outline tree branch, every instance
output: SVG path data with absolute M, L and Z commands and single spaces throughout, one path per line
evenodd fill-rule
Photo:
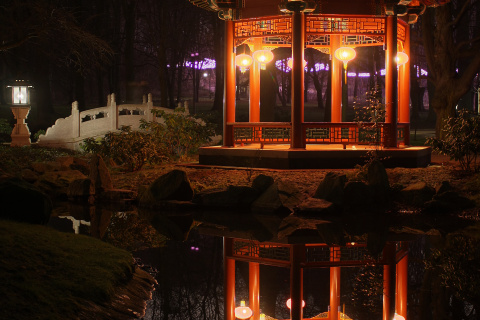
M 464 13 L 465 13 L 467 9 L 470 5 L 471 4 L 469 0 L 468 0 L 464 2 L 463 6 L 460 11 L 456 18 L 448 24 L 449 28 L 451 26 L 455 26 L 459 21 L 462 17 Z M 452 4 L 447 4 L 450 5 Z
M 480 36 L 477 37 L 470 40 L 463 41 L 458 43 L 455 49 L 455 54 L 458 54 L 460 52 L 461 48 L 465 46 L 466 45 L 474 44 L 475 42 L 480 41 Z
M 432 80 L 436 80 L 436 73 L 434 67 L 434 37 L 432 31 L 433 27 L 432 22 L 432 14 L 431 16 L 432 9 L 427 9 L 422 17 L 422 28 L 423 32 L 422 34 L 425 52 L 428 67 L 429 71 L 429 76 Z

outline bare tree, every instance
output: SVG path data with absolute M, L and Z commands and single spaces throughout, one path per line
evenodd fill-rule
M 480 68 L 480 38 L 479 13 L 480 2 L 476 0 L 455 0 L 443 6 L 427 9 L 422 19 L 423 43 L 424 43 L 429 73 L 428 80 L 434 87 L 434 91 L 431 97 L 430 106 L 434 109 L 437 116 L 436 125 L 436 137 L 442 137 L 442 128 L 446 119 L 455 116 L 455 108 L 460 98 L 470 90 L 473 81 Z

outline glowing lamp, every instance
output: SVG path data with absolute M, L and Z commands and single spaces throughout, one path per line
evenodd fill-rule
M 334 54 L 335 58 L 336 58 L 344 63 L 344 67 L 345 69 L 347 68 L 347 64 L 348 62 L 356 57 L 356 52 L 353 48 L 349 47 L 341 47 L 336 50 Z
M 241 301 L 240 307 L 235 308 L 235 317 L 239 319 L 249 319 L 253 314 L 252 310 L 249 307 L 245 306 L 245 301 Z
M 395 314 L 393 320 L 405 320 L 405 318 L 403 316 L 399 315 L 396 313 Z
M 251 56 L 244 53 L 236 56 L 235 60 L 236 64 L 240 69 L 241 72 L 244 73 L 248 67 L 252 64 L 253 60 Z
M 343 62 L 344 68 L 346 70 L 348 62 L 356 57 L 356 52 L 353 48 L 349 47 L 341 47 L 336 50 L 334 54 L 335 58 Z M 345 82 L 346 84 L 347 76 L 346 72 L 345 71 Z
M 291 299 L 288 299 L 286 303 L 287 306 L 290 310 L 291 308 Z M 306 307 L 305 306 L 305 302 L 306 301 L 302 300 L 302 308 Z
M 398 52 L 396 57 L 395 60 L 397 64 L 397 66 L 401 66 L 408 62 L 409 58 L 407 54 L 403 52 Z
M 287 60 L 287 66 L 291 69 L 293 69 L 293 59 L 291 58 Z M 307 63 L 306 60 L 303 60 L 303 68 L 305 67 Z
M 21 80 L 16 80 L 14 84 L 10 86 L 6 86 L 12 88 L 12 104 L 15 105 L 25 105 L 29 104 L 30 100 L 29 91 L 32 86 L 28 85 L 27 81 Z
M 272 52 L 269 50 L 258 50 L 253 53 L 253 59 L 254 59 L 259 63 L 262 70 L 265 70 L 266 68 L 266 64 L 273 60 L 274 56 Z

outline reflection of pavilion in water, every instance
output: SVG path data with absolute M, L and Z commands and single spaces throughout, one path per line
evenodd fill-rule
M 328 268 L 330 272 L 329 288 L 330 296 L 328 311 L 307 319 L 350 319 L 341 306 L 341 294 L 340 289 L 341 269 L 345 267 L 383 266 L 383 320 L 407 319 L 407 299 L 409 243 L 420 238 L 407 233 L 403 234 L 389 233 L 385 242 L 377 246 L 378 253 L 372 252 L 372 244 L 360 236 L 349 235 L 348 239 L 356 239 L 357 242 L 346 242 L 345 231 L 336 224 L 325 220 L 305 219 L 290 216 L 284 219 L 279 219 L 257 216 L 230 217 L 214 215 L 205 215 L 196 219 L 200 224 L 200 233 L 223 237 L 224 249 L 224 282 L 225 320 L 236 320 L 235 309 L 241 304 L 236 299 L 235 285 L 236 277 L 236 262 L 248 263 L 248 291 L 249 300 L 247 304 L 253 313 L 250 320 L 275 319 L 270 315 L 263 315 L 260 308 L 260 265 L 270 266 L 289 269 L 290 279 L 290 287 L 289 292 L 291 300 L 290 319 L 295 320 L 304 319 L 301 304 L 304 300 L 303 277 L 304 270 L 316 268 Z M 370 234 L 373 230 L 371 226 L 367 226 L 365 232 Z M 377 232 L 382 233 L 379 227 Z
M 365 243 L 350 243 L 343 246 L 329 245 L 322 243 L 294 244 L 264 243 L 256 241 L 233 238 L 224 238 L 225 278 L 225 301 L 226 319 L 235 319 L 235 261 L 244 261 L 249 263 L 249 305 L 255 316 L 250 319 L 260 319 L 260 264 L 288 268 L 290 272 L 291 319 L 303 319 L 300 303 L 303 299 L 303 270 L 309 268 L 330 268 L 330 300 L 329 311 L 308 319 L 351 319 L 341 311 L 340 296 L 340 283 L 341 267 L 346 267 L 372 265 L 384 265 L 383 306 L 383 319 L 393 319 L 393 314 L 397 314 L 395 319 L 401 319 L 398 315 L 406 315 L 407 309 L 407 286 L 408 244 L 403 241 L 388 241 L 379 257 L 373 258 L 369 253 Z M 269 316 L 264 319 L 274 319 Z

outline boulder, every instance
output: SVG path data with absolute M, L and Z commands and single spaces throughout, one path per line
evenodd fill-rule
M 0 218 L 35 224 L 46 224 L 50 217 L 52 210 L 52 203 L 50 198 L 33 185 L 18 178 L 7 178 L 0 181 L 0 202 L 2 209 L 0 214 Z
M 102 157 L 97 154 L 93 154 L 90 160 L 89 177 L 92 181 L 95 187 L 95 192 L 98 196 L 107 190 L 113 189 L 113 185 L 111 179 L 110 174 L 106 165 Z
M 390 186 L 388 176 L 384 166 L 381 161 L 372 161 L 367 168 L 367 181 L 368 185 L 375 189 L 388 190 Z
M 328 172 L 325 177 L 322 181 L 317 188 L 313 197 L 320 199 L 324 199 L 331 202 L 335 204 L 343 204 L 344 192 L 344 187 L 347 180 L 346 175 L 339 175 L 333 172 Z
M 154 206 L 156 202 L 169 200 L 188 201 L 192 200 L 194 193 L 192 187 L 185 171 L 179 170 L 173 170 L 156 179 L 140 197 L 140 205 L 145 206 Z
M 260 174 L 254 179 L 252 183 L 252 187 L 260 193 L 262 193 L 275 182 L 273 177 L 262 174 Z
M 427 202 L 431 200 L 435 194 L 435 189 L 427 184 L 426 182 L 422 181 L 410 185 L 400 191 L 400 199 L 404 204 L 414 206 L 421 207 Z
M 196 195 L 193 201 L 199 204 L 210 207 L 219 207 L 242 208 L 249 208 L 251 204 L 255 201 L 260 194 L 255 188 L 246 186 L 230 186 L 225 189 L 214 189 L 206 190 Z
M 87 199 L 91 196 L 95 195 L 95 188 L 93 183 L 91 179 L 87 178 L 83 178 L 85 179 L 78 179 L 71 182 L 68 187 L 67 191 L 67 195 L 70 200 Z
M 381 161 L 375 160 L 368 164 L 367 171 L 367 178 L 366 176 L 368 186 L 370 186 L 372 192 L 375 198 L 374 201 L 376 203 L 384 203 L 388 201 L 389 197 L 390 186 L 388 176 L 384 166 Z
M 27 168 L 26 168 L 21 171 L 21 178 L 26 181 L 32 183 L 34 183 L 38 178 L 38 174 L 31 169 Z
M 253 202 L 251 208 L 252 212 L 260 214 L 265 213 L 274 214 L 282 216 L 286 216 L 292 212 L 294 207 L 298 206 L 302 200 L 302 196 L 299 190 L 293 185 L 279 180 L 276 181 L 263 193 Z
M 449 181 L 442 181 L 440 185 L 436 186 L 435 191 L 436 189 L 436 194 L 441 194 L 448 191 L 452 191 L 453 189 Z
M 462 196 L 456 192 L 452 190 L 437 194 L 436 194 L 431 201 L 426 202 L 424 208 L 424 212 L 431 214 L 445 214 L 455 212 L 462 210 L 471 208 L 475 206 L 475 202 L 472 200 Z
M 38 177 L 38 180 L 34 184 L 44 192 L 52 198 L 67 198 L 68 190 L 71 183 L 76 180 L 86 179 L 86 176 L 77 170 L 65 170 L 63 171 L 50 171 L 46 172 Z
M 335 209 L 333 203 L 323 199 L 311 198 L 307 198 L 298 205 L 295 209 L 295 215 L 299 216 L 308 217 L 317 217 L 326 215 L 330 215 L 335 213 Z
M 348 207 L 354 208 L 370 206 L 375 203 L 374 198 L 374 189 L 370 186 L 361 181 L 351 181 L 346 183 L 344 190 L 344 201 L 345 205 L 350 206 Z

